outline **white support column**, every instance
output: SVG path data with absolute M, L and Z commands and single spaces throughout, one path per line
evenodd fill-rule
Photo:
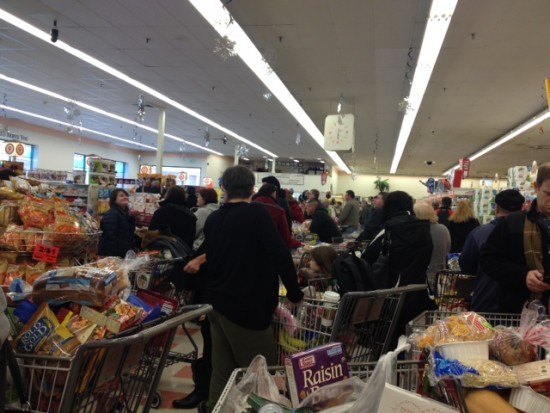
M 237 145 L 235 146 L 234 159 L 234 165 L 238 165 L 239 163 L 239 158 L 240 160 L 239 153 L 239 145 Z
M 274 173 L 275 173 L 276 170 L 275 165 L 276 167 L 276 162 L 275 158 L 272 158 L 271 163 L 271 172 Z
M 162 174 L 163 161 L 164 143 L 165 119 L 165 109 L 160 109 L 158 121 L 158 130 L 157 143 L 156 166 L 156 174 Z

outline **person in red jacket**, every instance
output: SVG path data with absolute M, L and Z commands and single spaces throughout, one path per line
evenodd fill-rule
M 277 188 L 273 185 L 269 183 L 264 183 L 258 191 L 252 198 L 253 202 L 260 203 L 265 207 L 274 221 L 279 232 L 283 240 L 289 249 L 295 249 L 301 246 L 301 242 L 293 238 L 289 229 L 285 211 L 277 204 L 276 199 Z
M 300 204 L 293 196 L 289 190 L 285 190 L 286 194 L 286 199 L 289 205 L 291 216 L 293 221 L 295 221 L 299 223 L 303 223 L 305 219 L 304 216 L 303 210 Z

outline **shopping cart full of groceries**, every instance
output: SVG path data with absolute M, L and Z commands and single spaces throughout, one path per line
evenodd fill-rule
M 284 296 L 275 312 L 273 323 L 277 343 L 279 362 L 282 366 L 284 358 L 290 354 L 308 349 L 331 342 L 342 342 L 350 361 L 359 362 L 375 361 L 384 353 L 388 351 L 389 342 L 393 334 L 406 296 L 410 293 L 425 290 L 426 285 L 412 285 L 403 287 L 363 292 L 352 292 L 345 294 L 338 301 L 326 299 L 327 293 L 322 294 L 324 298 L 306 298 L 299 306 L 289 309 L 284 306 Z
M 208 305 L 183 306 L 172 315 L 167 315 L 145 324 L 137 326 L 118 335 L 113 338 L 87 342 L 81 345 L 71 357 L 62 357 L 16 352 L 3 361 L 5 365 L 16 359 L 21 382 L 15 383 L 21 403 L 14 402 L 9 411 L 30 411 L 40 413 L 120 413 L 149 412 L 152 407 L 160 407 L 161 399 L 157 387 L 171 347 L 177 328 L 188 321 L 207 314 L 212 308 Z M 11 387 L 0 382 L 0 388 L 5 389 Z M 25 406 L 31 406 L 31 410 L 26 410 Z M 9 354 L 12 346 L 7 346 Z

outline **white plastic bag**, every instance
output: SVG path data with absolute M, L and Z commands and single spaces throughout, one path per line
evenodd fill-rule
M 226 402 L 221 413 L 239 413 L 245 411 L 249 408 L 247 401 L 248 396 L 253 393 L 261 397 L 282 405 L 291 406 L 290 401 L 279 394 L 279 390 L 276 384 L 275 378 L 268 372 L 266 358 L 258 354 L 252 361 L 241 380 L 230 389 Z
M 381 398 L 386 382 L 392 384 L 396 384 L 396 379 L 393 367 L 396 361 L 397 356 L 402 352 L 410 349 L 410 344 L 408 344 L 405 336 L 400 336 L 397 348 L 393 351 L 381 356 L 376 366 L 363 391 L 349 411 L 349 413 L 377 413 Z

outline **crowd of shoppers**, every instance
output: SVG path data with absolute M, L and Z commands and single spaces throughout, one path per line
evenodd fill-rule
M 318 278 L 330 279 L 338 254 L 331 245 L 313 249 L 307 268 L 297 273 L 289 252 L 302 244 L 293 237 L 292 224 L 303 224 L 324 243 L 335 243 L 361 230 L 356 240 L 369 242 L 361 257 L 372 267 L 389 239 L 387 287 L 426 284 L 436 290 L 436 273 L 446 267 L 449 252 L 461 253 L 459 260 L 462 272 L 476 276 L 471 305 L 473 311 L 520 313 L 526 301 L 540 298 L 547 306 L 550 294 L 550 265 L 550 163 L 539 167 L 536 184 L 537 199 L 524 211 L 524 198 L 517 190 L 505 190 L 496 195 L 496 219 L 481 227 L 469 200 L 441 199 L 441 206 L 422 201 L 416 202 L 404 191 L 382 192 L 360 204 L 352 190 L 345 191 L 343 207 L 329 191 L 321 198 L 320 190 L 312 189 L 294 197 L 292 190 L 283 188 L 275 176 L 264 177 L 261 186 L 253 196 L 255 178 L 249 170 L 240 166 L 228 168 L 221 179 L 225 203 L 220 208 L 217 191 L 210 189 L 200 189 L 174 187 L 169 189 L 152 219 L 150 229 L 176 236 L 196 251 L 197 256 L 186 265 L 185 272 L 200 277 L 196 294 L 200 301 L 211 304 L 214 310 L 201 325 L 204 339 L 203 369 L 194 364 L 196 388 L 190 395 L 173 402 L 174 408 L 199 408 L 199 412 L 211 411 L 234 367 L 246 367 L 257 354 L 263 354 L 269 364 L 277 364 L 271 320 L 277 301 L 279 279 L 286 286 L 288 299 L 296 304 L 304 297 L 298 283 Z M 135 221 L 128 207 L 128 193 L 121 188 L 111 192 L 110 209 L 101 222 L 102 235 L 99 245 L 99 254 L 124 256 L 127 251 L 135 248 Z M 389 347 L 395 345 L 407 322 L 424 311 L 438 308 L 427 289 L 407 295 Z

